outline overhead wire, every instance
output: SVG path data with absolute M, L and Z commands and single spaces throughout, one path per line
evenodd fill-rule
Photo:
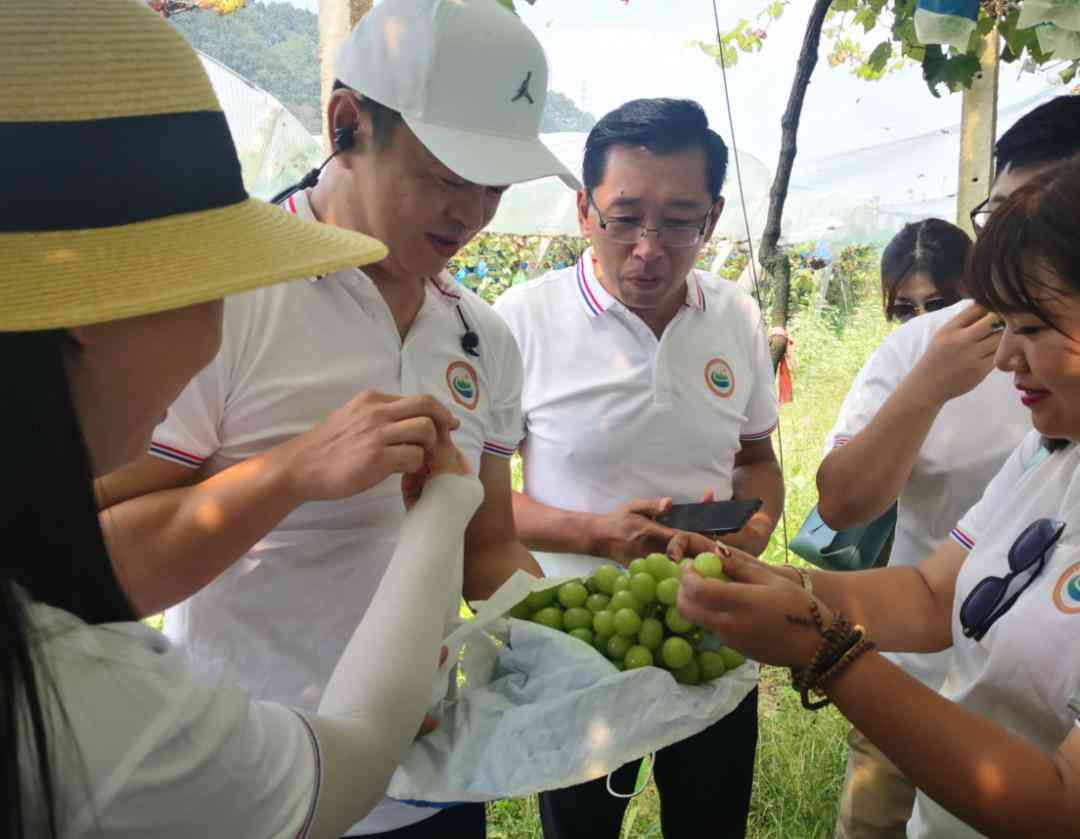
M 746 232 L 750 269 L 754 292 L 759 308 L 762 330 L 765 325 L 765 307 L 759 279 L 752 235 L 745 197 L 739 152 L 731 103 L 723 41 L 718 12 L 717 0 L 711 0 L 715 27 L 719 60 L 721 68 L 725 103 L 729 126 L 732 152 L 741 208 Z M 785 472 L 783 439 L 778 405 L 777 426 L 778 459 L 783 480 Z M 781 516 L 782 525 L 784 558 L 788 559 L 789 542 L 786 503 Z

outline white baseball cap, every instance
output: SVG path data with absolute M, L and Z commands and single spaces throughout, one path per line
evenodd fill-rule
M 360 94 L 401 113 L 406 124 L 431 153 L 460 177 L 478 184 L 500 186 L 556 175 L 573 190 L 581 187 L 577 179 L 539 139 L 539 126 L 547 94 L 548 64 L 539 41 L 515 14 L 495 0 L 383 0 L 360 20 L 336 55 L 336 78 Z

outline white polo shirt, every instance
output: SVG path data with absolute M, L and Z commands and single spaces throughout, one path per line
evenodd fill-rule
M 213 475 L 310 429 L 362 390 L 370 388 L 391 394 L 431 394 L 446 404 L 462 422 L 453 438 L 476 470 L 483 453 L 509 458 L 521 439 L 521 361 L 512 335 L 487 303 L 445 276 L 431 280 L 421 309 L 403 342 L 387 305 L 370 278 L 357 268 L 314 279 L 280 284 L 226 299 L 224 341 L 217 358 L 190 383 L 154 434 L 152 454 L 196 469 L 206 463 Z M 197 670 L 212 677 L 229 668 L 254 697 L 314 710 L 335 664 L 363 614 L 391 556 L 404 513 L 399 477 L 393 476 L 365 493 L 340 501 L 307 503 L 294 511 L 235 564 L 189 600 L 166 612 L 165 634 L 186 646 Z M 385 831 L 424 819 L 435 812 L 390 802 L 376 810 L 354 834 Z M 460 346 L 464 330 L 457 308 L 479 338 L 479 357 L 468 356 Z M 288 205 L 299 217 L 314 221 L 306 193 L 298 193 Z M 447 611 L 456 613 L 461 592 L 447 592 Z
M 522 406 L 526 435 L 523 445 L 525 493 L 539 502 L 569 510 L 606 514 L 632 498 L 672 497 L 676 503 L 698 501 L 708 487 L 721 499 L 731 497 L 733 462 L 742 442 L 767 438 L 777 425 L 777 407 L 772 367 L 758 307 L 737 285 L 697 270 L 688 275 L 686 303 L 658 337 L 643 321 L 607 292 L 596 278 L 590 249 L 575 265 L 506 291 L 494 306 L 516 337 L 524 366 Z M 536 554 L 547 575 L 588 573 L 601 560 L 563 555 Z
M 137 622 L 89 626 L 68 612 L 31 602 L 27 611 L 34 628 L 34 653 L 49 671 L 58 695 L 43 690 L 41 702 L 55 723 L 54 744 L 64 759 L 52 760 L 63 836 L 68 837 L 154 837 L 158 839 L 231 839 L 242 835 L 273 839 L 302 839 L 308 835 L 320 782 L 317 740 L 300 714 L 275 703 L 254 702 L 228 679 L 211 685 L 189 674 L 184 655 L 159 633 Z M 39 796 L 29 796 L 29 836 L 46 834 Z
M 987 488 L 980 501 L 960 521 L 952 536 L 969 552 L 957 578 L 952 619 L 953 648 L 942 694 L 967 710 L 995 722 L 1046 752 L 1053 752 L 1071 732 L 1078 716 L 1077 699 L 1080 694 L 1080 448 L 1075 444 L 1051 454 L 1040 448 L 1040 435 L 1033 431 L 1025 438 Z M 1065 521 L 1066 527 L 1040 574 L 979 642 L 963 636 L 959 615 L 961 605 L 976 585 L 989 575 L 1004 576 L 1009 572 L 1008 553 L 1016 538 L 1032 522 L 1043 517 Z M 912 839 L 980 836 L 920 792 L 907 834 Z M 1015 582 L 1020 585 L 1028 579 L 1024 574 Z
M 979 498 L 984 489 L 1031 427 L 1030 413 L 1018 400 L 1011 375 L 994 369 L 981 384 L 965 395 L 949 401 L 939 413 L 918 454 L 910 478 L 898 500 L 897 528 L 890 560 L 890 565 L 915 565 L 926 559 L 948 536 L 950 529 Z M 972 303 L 964 300 L 945 309 L 915 318 L 892 332 L 866 362 L 853 383 L 826 443 L 826 453 L 846 443 L 869 423 L 925 353 L 933 337 L 943 325 Z M 889 654 L 889 658 L 933 689 L 939 688 L 945 676 L 948 652 L 932 654 Z

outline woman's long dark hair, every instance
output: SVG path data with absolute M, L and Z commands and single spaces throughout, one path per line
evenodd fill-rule
M 40 802 L 49 836 L 59 836 L 58 805 L 49 748 L 56 743 L 57 725 L 63 722 L 47 713 L 47 696 L 55 687 L 44 663 L 35 653 L 35 629 L 28 617 L 27 598 L 65 610 L 91 624 L 135 619 L 135 615 L 114 575 L 98 521 L 89 456 L 73 404 L 64 365 L 64 353 L 77 351 L 66 331 L 28 333 L 0 333 L 0 354 L 5 368 L 0 377 L 0 433 L 9 442 L 0 508 L 0 744 L 0 799 L 6 803 L 0 825 L 3 836 L 19 839 L 30 836 L 28 801 Z
M 946 299 L 949 305 L 958 301 L 963 296 L 962 281 L 972 244 L 967 234 L 958 227 L 941 219 L 931 218 L 905 225 L 883 250 L 881 261 L 882 302 L 886 318 L 891 321 L 899 286 L 916 271 L 928 274 L 940 295 Z

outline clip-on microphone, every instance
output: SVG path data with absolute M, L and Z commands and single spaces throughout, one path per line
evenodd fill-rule
M 461 338 L 461 345 L 462 349 L 468 356 L 479 357 L 479 337 L 477 333 L 471 329 L 463 314 L 459 304 L 456 309 L 465 331 Z

